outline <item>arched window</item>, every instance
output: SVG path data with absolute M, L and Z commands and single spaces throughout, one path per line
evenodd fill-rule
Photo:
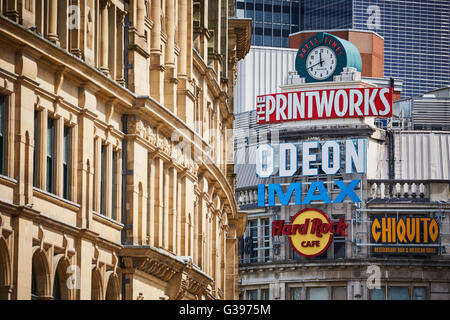
M 96 269 L 94 269 L 93 271 L 92 269 L 91 289 L 91 300 L 104 300 L 103 297 L 103 289 L 100 272 Z
M 108 281 L 108 283 L 106 293 L 105 300 L 119 300 L 120 296 L 120 292 L 117 275 L 111 275 Z
M 37 279 L 34 266 L 34 262 L 32 265 L 32 283 L 31 296 L 31 300 L 37 300 L 38 298 L 38 292 L 37 287 L 38 287 L 37 283 Z
M 52 291 L 53 300 L 62 300 L 61 287 L 60 278 L 59 280 L 58 272 L 55 272 L 55 275 L 53 285 L 53 293 Z
M 31 299 L 51 299 L 50 274 L 48 264 L 44 253 L 39 251 L 33 254 L 32 263 L 32 268 Z
M 0 300 L 6 300 L 10 299 L 11 287 L 10 288 L 11 283 L 10 276 L 10 260 L 9 255 L 8 248 L 5 241 L 0 237 Z M 0 222 L 1 224 L 1 219 Z

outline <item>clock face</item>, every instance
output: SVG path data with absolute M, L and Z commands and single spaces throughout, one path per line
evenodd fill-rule
M 317 80 L 323 80 L 329 78 L 334 72 L 336 68 L 337 64 L 337 60 L 336 55 L 333 50 L 326 46 L 320 46 L 310 51 L 306 59 L 306 65 L 307 71 L 311 77 Z

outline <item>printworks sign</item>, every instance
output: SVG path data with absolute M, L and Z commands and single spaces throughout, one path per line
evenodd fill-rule
M 393 111 L 393 88 L 352 88 L 350 89 L 331 89 L 293 92 L 272 94 L 257 96 L 257 104 L 256 119 L 258 124 L 272 123 L 290 121 L 310 120 L 352 118 L 375 117 L 379 118 L 388 117 L 392 117 Z
M 332 241 L 333 235 L 346 236 L 346 230 L 348 226 L 342 217 L 338 222 L 331 222 L 331 221 L 327 214 L 317 209 L 308 208 L 298 212 L 291 220 L 289 224 L 282 220 L 274 220 L 272 226 L 272 236 L 280 236 L 285 235 L 289 237 L 290 244 L 295 251 L 301 255 L 307 257 L 312 257 L 320 255 L 327 250 Z
M 439 225 L 435 218 L 425 217 L 408 217 L 384 216 L 382 217 L 374 217 L 371 224 L 371 237 L 373 242 L 372 251 L 375 254 L 438 254 L 438 249 Z

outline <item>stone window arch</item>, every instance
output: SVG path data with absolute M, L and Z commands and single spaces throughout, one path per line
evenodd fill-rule
M 103 290 L 103 286 L 102 277 L 99 269 L 94 267 L 92 271 L 91 282 L 91 300 L 104 300 Z
M 10 256 L 7 244 L 3 237 L 0 234 L 0 300 L 9 300 L 11 293 L 11 263 Z
M 47 300 L 52 299 L 51 284 L 50 270 L 48 262 L 45 253 L 38 248 L 34 253 L 32 259 L 32 285 L 31 300 Z

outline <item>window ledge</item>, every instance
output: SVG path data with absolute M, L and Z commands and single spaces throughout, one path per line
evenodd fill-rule
M 4 175 L 0 175 L 0 183 L 3 183 L 11 187 L 15 187 L 18 181 L 10 177 Z
M 62 206 L 66 208 L 71 210 L 76 211 L 80 208 L 80 205 L 76 203 L 53 194 L 41 189 L 34 187 L 33 186 L 34 195 L 40 198 L 54 203 Z
M 102 223 L 111 227 L 115 229 L 120 231 L 123 229 L 124 225 L 119 222 L 114 220 L 110 218 L 100 214 L 94 211 L 92 211 L 93 217 L 94 220 L 98 222 Z

